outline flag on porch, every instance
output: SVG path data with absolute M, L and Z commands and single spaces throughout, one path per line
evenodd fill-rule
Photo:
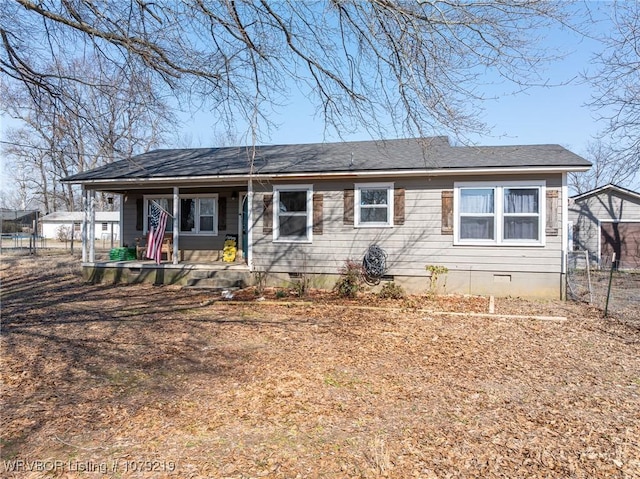
M 147 241 L 146 257 L 155 260 L 156 264 L 161 264 L 161 256 L 163 239 L 168 217 L 168 213 L 154 201 L 151 201 L 149 231 Z

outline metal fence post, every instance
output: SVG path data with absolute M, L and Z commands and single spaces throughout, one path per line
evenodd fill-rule
M 609 304 L 610 296 L 612 281 L 613 272 L 615 264 L 616 256 L 615 252 L 614 251 L 612 258 L 610 273 L 609 277 L 609 281 L 606 300 L 604 313 L 604 317 L 607 317 L 608 313 L 608 308 Z

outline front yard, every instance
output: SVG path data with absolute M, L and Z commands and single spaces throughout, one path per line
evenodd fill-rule
M 91 285 L 82 283 L 77 266 L 65 257 L 6 257 L 2 257 L 2 405 L 1 410 L 2 477 L 151 477 L 202 478 L 297 477 L 498 478 L 640 478 L 640 330 L 611 319 L 605 320 L 586 306 L 560 302 L 532 303 L 513 299 L 496 301 L 496 314 L 564 316 L 566 321 L 478 315 L 488 310 L 487 298 L 412 298 L 402 301 L 362 301 L 358 303 L 321 299 L 303 302 L 297 300 L 226 302 L 211 293 L 170 287 Z

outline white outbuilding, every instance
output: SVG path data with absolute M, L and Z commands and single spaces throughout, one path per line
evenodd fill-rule
M 84 216 L 84 212 L 77 212 L 57 211 L 44 216 L 40 219 L 41 225 L 40 234 L 47 239 L 59 239 L 57 240 L 71 239 L 71 234 L 75 240 L 81 240 Z M 119 212 L 103 212 L 95 212 L 95 239 L 111 244 L 112 240 L 116 245 L 120 237 L 120 216 Z

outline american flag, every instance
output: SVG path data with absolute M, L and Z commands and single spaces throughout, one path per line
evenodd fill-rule
M 146 257 L 155 260 L 157 264 L 161 264 L 161 255 L 163 239 L 168 216 L 167 212 L 154 201 L 151 201 L 150 218 L 150 227 L 148 235 L 147 244 Z

